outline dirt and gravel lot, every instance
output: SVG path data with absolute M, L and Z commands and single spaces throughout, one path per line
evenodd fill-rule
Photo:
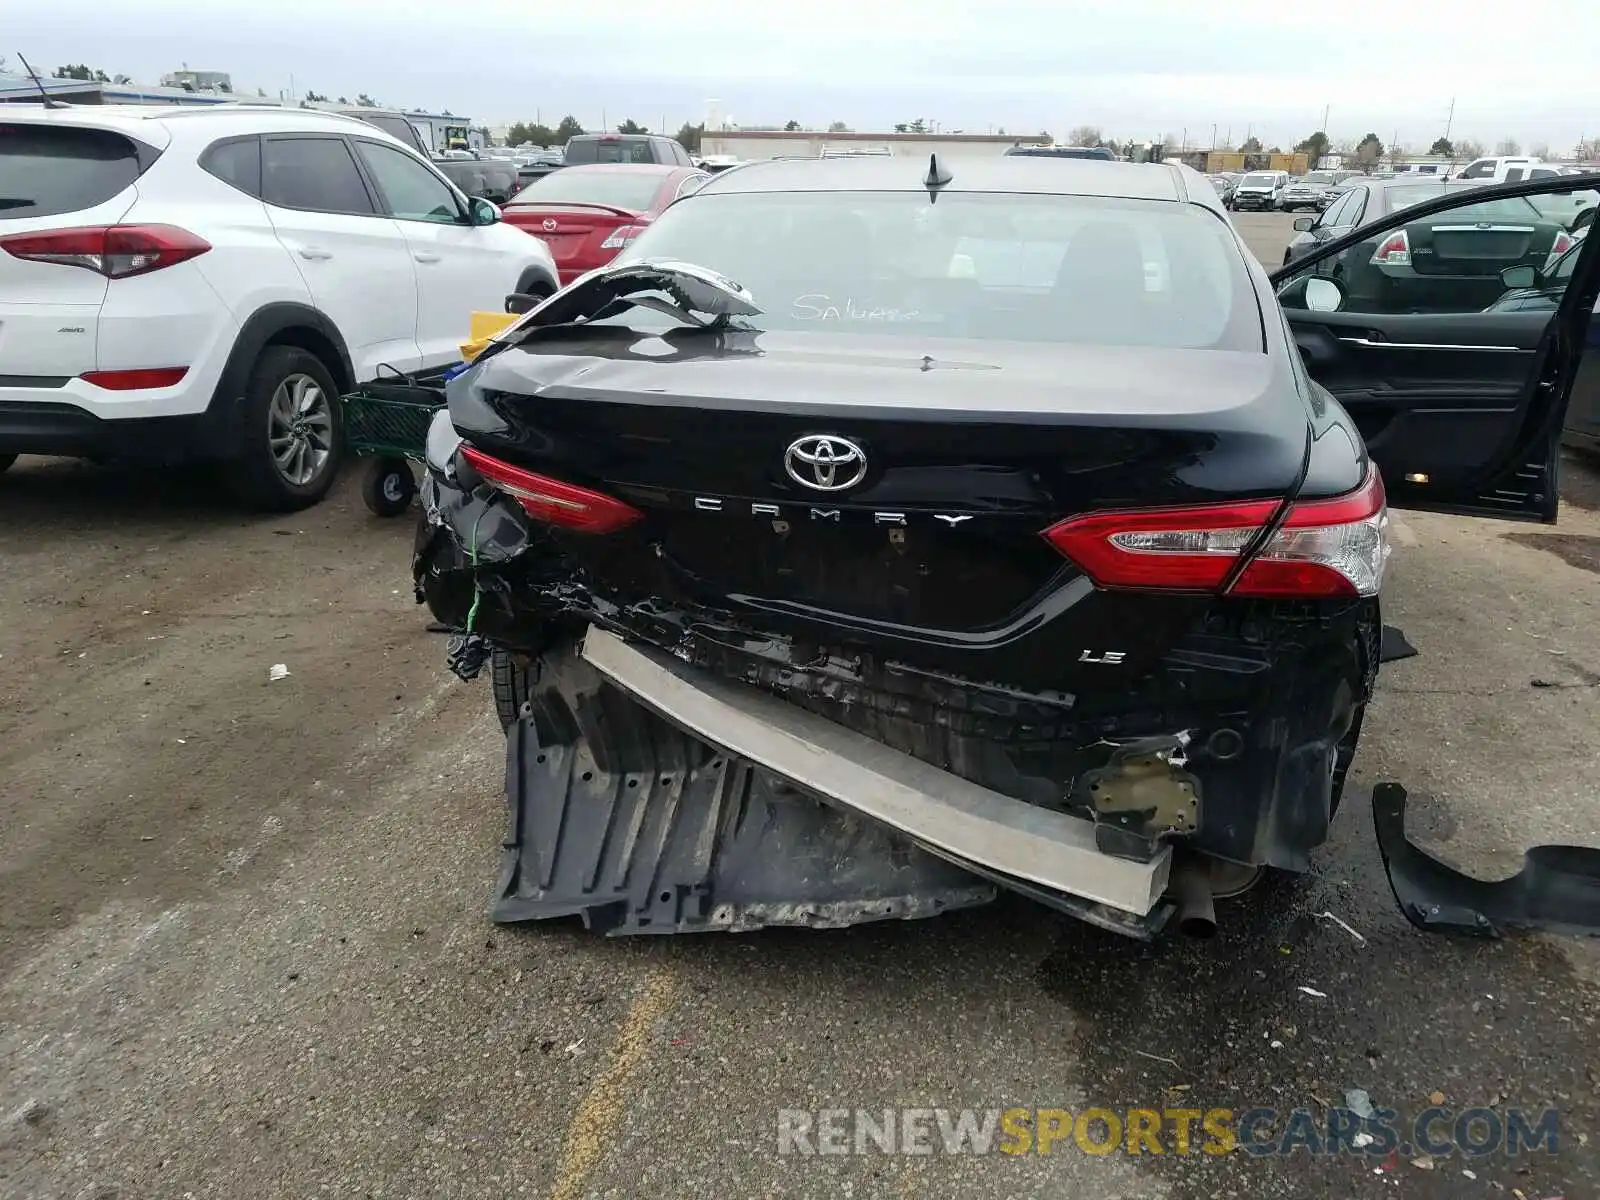
M 349 478 L 329 503 L 298 516 L 264 520 L 231 513 L 208 484 L 27 459 L 0 480 L 0 1197 L 840 1197 L 1590 1196 L 1600 1175 L 1600 953 L 1595 944 L 1532 936 L 1482 945 L 1414 934 L 1391 904 L 1361 802 L 1347 805 L 1311 879 L 1225 908 L 1218 939 L 1142 948 L 1017 901 L 929 922 L 830 932 L 603 942 L 568 927 L 496 928 L 484 916 L 499 857 L 501 745 L 484 684 L 454 683 L 408 589 L 410 522 L 368 517 Z M 1384 669 L 1351 788 L 1396 778 L 1414 791 L 1414 824 L 1436 850 L 1481 873 L 1511 873 L 1525 844 L 1552 839 L 1599 845 L 1600 473 L 1571 461 L 1557 529 L 1402 513 L 1387 603 L 1422 655 Z M 1400 1161 L 1392 1174 L 1356 1159 L 1086 1156 L 1068 1142 L 1047 1157 L 778 1156 L 775 1117 L 781 1107 L 1319 1107 L 1358 1087 L 1380 1107 L 1553 1105 L 1562 1111 L 1557 1155 Z M 1257 254 L 1276 262 L 1290 221 L 1271 215 L 1239 218 Z

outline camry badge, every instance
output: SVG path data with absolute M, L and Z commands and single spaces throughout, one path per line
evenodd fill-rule
M 841 491 L 858 485 L 867 474 L 867 458 L 861 447 L 849 439 L 832 435 L 807 435 L 797 439 L 788 446 L 784 458 L 785 471 L 794 481 L 811 489 L 829 492 Z

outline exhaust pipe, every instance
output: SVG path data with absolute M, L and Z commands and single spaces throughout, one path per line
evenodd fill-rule
M 1185 855 L 1175 866 L 1171 879 L 1170 890 L 1177 904 L 1176 922 L 1178 930 L 1187 936 L 1206 940 L 1215 935 L 1217 929 L 1210 867 L 1207 859 L 1197 855 Z

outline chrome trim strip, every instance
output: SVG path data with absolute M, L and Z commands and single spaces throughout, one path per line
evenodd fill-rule
M 1532 353 L 1520 347 L 1492 345 L 1412 343 L 1399 343 L 1383 341 L 1376 341 L 1360 337 L 1341 337 L 1337 340 L 1347 344 L 1370 348 L 1409 350 L 1439 350 L 1473 352 L 1516 353 Z
M 689 668 L 660 653 L 641 649 L 604 630 L 590 626 L 581 653 L 590 664 L 637 699 L 695 735 L 764 766 L 816 794 L 894 828 L 958 863 L 964 861 L 1139 915 L 1149 914 L 1166 888 L 1172 851 L 1165 845 L 1150 863 L 1114 858 L 1097 851 L 1092 821 L 1028 804 L 967 781 L 761 691 Z
M 1433 232 L 1503 232 L 1532 234 L 1537 230 L 1533 227 L 1506 225 L 1436 225 L 1430 227 Z

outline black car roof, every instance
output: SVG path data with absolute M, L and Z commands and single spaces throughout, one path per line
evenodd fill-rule
M 1177 201 L 1189 199 L 1177 169 L 1163 164 L 1140 164 L 1099 160 L 998 155 L 991 159 L 942 158 L 941 163 L 953 179 L 940 190 L 952 192 L 1021 192 Z M 773 160 L 751 163 L 717 174 L 696 194 L 802 191 L 922 191 L 929 164 L 927 156 Z M 1213 188 L 1204 189 L 1214 202 Z

